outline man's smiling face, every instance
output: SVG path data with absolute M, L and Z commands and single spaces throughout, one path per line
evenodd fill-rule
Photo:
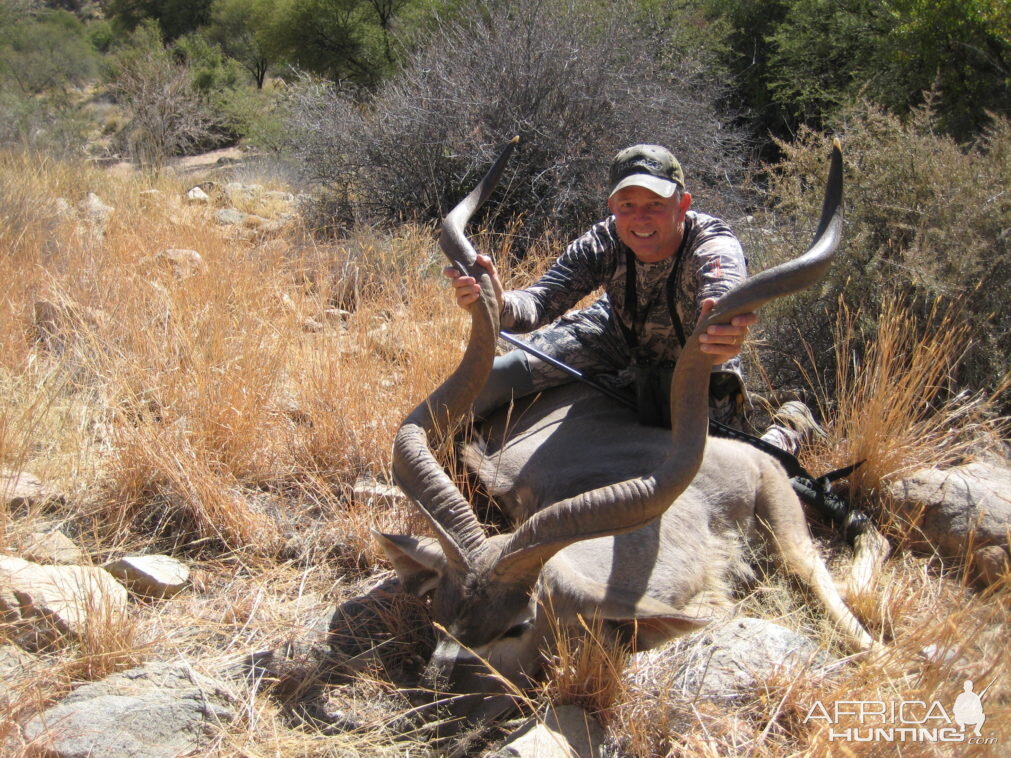
M 691 202 L 691 196 L 687 192 L 675 193 L 671 198 L 665 198 L 642 186 L 627 186 L 610 197 L 608 204 L 610 211 L 615 217 L 618 236 L 633 252 L 639 261 L 646 263 L 659 262 L 675 254 L 680 245 L 684 229 L 684 219 Z

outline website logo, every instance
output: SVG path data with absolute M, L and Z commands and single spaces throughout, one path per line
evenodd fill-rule
M 808 710 L 803 723 L 822 722 L 829 727 L 829 741 L 914 743 L 919 742 L 949 742 L 976 745 L 997 744 L 997 739 L 982 732 L 986 717 L 982 701 L 993 681 L 981 692 L 975 692 L 973 680 L 964 680 L 963 691 L 947 709 L 940 701 L 900 700 L 843 700 L 827 703 L 815 701 Z

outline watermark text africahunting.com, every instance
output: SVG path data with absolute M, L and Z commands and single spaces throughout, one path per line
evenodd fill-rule
M 985 734 L 982 730 L 986 718 L 982 705 L 982 694 L 973 692 L 972 681 L 965 681 L 963 691 L 948 709 L 940 701 L 898 700 L 842 700 L 825 703 L 817 700 L 810 706 L 804 719 L 804 723 L 822 723 L 829 728 L 829 741 L 910 743 L 915 742 L 950 742 L 981 745 L 996 744 L 997 738 Z

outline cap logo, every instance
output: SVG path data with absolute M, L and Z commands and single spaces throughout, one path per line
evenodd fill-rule
M 662 163 L 652 159 L 641 157 L 642 158 L 633 159 L 625 162 L 616 167 L 616 174 L 622 176 L 628 174 L 635 173 L 637 169 L 644 169 L 649 173 L 664 173 Z

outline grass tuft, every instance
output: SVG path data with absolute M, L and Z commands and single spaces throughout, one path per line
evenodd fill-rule
M 863 464 L 849 476 L 850 500 L 877 513 L 880 528 L 901 545 L 908 545 L 911 525 L 888 508 L 883 494 L 883 484 L 925 468 L 944 468 L 959 464 L 999 445 L 999 440 L 1009 432 L 1008 420 L 995 415 L 1001 395 L 1011 384 L 1011 373 L 1000 383 L 996 395 L 951 394 L 951 381 L 970 342 L 970 334 L 955 305 L 934 304 L 929 331 L 917 327 L 917 319 L 899 296 L 885 299 L 874 336 L 864 354 L 857 352 L 857 314 L 842 306 L 836 332 L 837 367 L 836 394 L 831 397 L 818 393 L 822 416 L 826 419 L 826 437 L 812 446 L 804 455 L 810 470 L 830 470 L 861 460 Z

